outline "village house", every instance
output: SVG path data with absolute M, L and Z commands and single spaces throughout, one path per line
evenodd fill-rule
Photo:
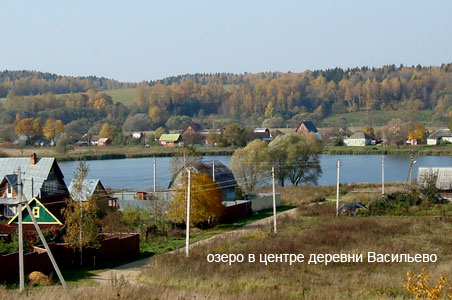
M 56 226 L 60 227 L 64 224 L 46 208 L 37 198 L 34 198 L 30 200 L 29 199 L 28 204 L 36 221 L 41 227 L 43 225 Z M 25 206 L 22 206 L 22 223 L 25 225 L 33 225 L 33 222 Z M 17 213 L 8 223 L 9 225 L 18 223 L 19 214 Z
M 181 134 L 163 134 L 160 136 L 159 143 L 160 145 L 165 146 L 173 146 L 179 144 L 182 140 Z
M 84 179 L 81 184 L 80 187 L 76 187 L 77 180 L 73 179 L 69 186 L 69 191 L 73 200 L 85 202 L 92 197 L 96 204 L 100 213 L 105 214 L 110 211 L 116 210 L 118 205 L 117 204 L 117 199 L 111 197 L 99 179 Z
M 312 133 L 317 133 L 318 131 L 315 125 L 310 121 L 302 121 L 296 129 L 295 132 L 300 134 L 314 132 Z
M 272 135 L 269 129 L 267 128 L 255 128 L 253 131 L 256 137 L 257 138 L 268 142 L 272 140 Z
M 9 219 L 13 217 L 17 214 L 16 205 L 19 201 L 18 186 L 19 183 L 17 174 L 19 167 L 21 174 L 23 201 L 29 201 L 35 198 L 38 206 L 45 206 L 48 211 L 59 221 L 63 220 L 62 210 L 65 206 L 65 200 L 70 197 L 69 192 L 64 181 L 64 177 L 55 159 L 56 158 L 39 158 L 34 154 L 29 158 L 0 158 L 0 177 L 1 178 L 0 190 L 4 192 L 0 195 L 0 217 Z
M 440 129 L 428 136 L 427 141 L 427 145 L 437 145 L 441 143 L 442 141 L 446 141 L 452 143 L 452 135 L 450 129 L 446 128 L 444 129 Z
M 373 140 L 372 137 L 363 132 L 356 132 L 349 137 L 345 139 L 344 140 L 344 144 L 347 146 L 362 146 L 371 145 Z
M 112 140 L 109 138 L 100 138 L 97 142 L 97 146 L 108 146 L 112 145 Z
M 436 187 L 439 191 L 438 195 L 444 198 L 452 199 L 452 167 L 419 167 L 418 171 L 417 182 L 420 186 L 426 187 L 430 184 L 434 183 Z
M 235 196 L 235 187 L 238 185 L 232 172 L 229 168 L 219 161 L 203 162 L 199 161 L 191 164 L 185 168 L 178 170 L 173 177 L 168 187 L 170 190 L 175 182 L 179 182 L 181 179 L 183 174 L 182 174 L 185 169 L 190 169 L 192 173 L 201 174 L 206 174 L 219 185 L 221 194 L 221 201 L 230 201 L 234 200 Z
M 192 123 L 192 124 L 187 125 L 183 131 L 182 130 L 182 134 L 187 133 L 200 133 L 202 130 L 202 128 L 200 124 L 196 123 Z

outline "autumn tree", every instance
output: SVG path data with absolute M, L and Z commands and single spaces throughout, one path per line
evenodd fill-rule
M 102 138 L 108 138 L 113 139 L 119 132 L 118 128 L 116 126 L 108 124 L 109 123 L 104 123 L 100 131 L 99 132 L 99 137 Z
M 368 125 L 364 127 L 363 130 L 364 133 L 374 138 L 375 136 L 374 128 Z
M 413 123 L 410 123 L 408 129 L 408 133 L 407 138 L 410 140 L 414 139 L 418 140 L 422 140 L 425 136 L 425 127 L 423 124 L 415 122 L 411 122 Z
M 64 125 L 62 121 L 58 120 L 48 119 L 45 123 L 42 130 L 43 132 L 44 137 L 48 140 L 52 140 L 54 139 L 56 135 L 58 135 L 64 131 Z
M 248 190 L 252 190 L 258 182 L 259 180 L 268 175 L 269 169 L 269 155 L 266 142 L 262 140 L 255 140 L 251 142 L 244 148 L 236 150 L 231 158 L 230 165 L 235 176 L 241 184 L 244 187 Z
M 72 249 L 78 249 L 80 253 L 80 264 L 83 265 L 83 248 L 98 248 L 100 245 L 98 239 L 99 227 L 98 229 L 99 220 L 97 216 L 97 207 L 95 197 L 89 197 L 87 188 L 84 184 L 84 181 L 88 172 L 88 166 L 81 160 L 74 175 L 75 180 L 71 194 L 71 198 L 67 199 L 67 203 L 64 212 L 66 233 L 64 239 Z
M 34 138 L 42 135 L 42 131 L 41 120 L 40 118 L 33 119 L 31 118 L 26 118 L 21 120 L 17 120 L 14 129 L 15 134 L 18 136 L 22 135 L 28 137 L 26 138 L 30 141 Z
M 191 179 L 190 218 L 190 225 L 195 226 L 211 225 L 219 221 L 221 218 L 224 207 L 221 202 L 221 194 L 219 185 L 213 181 L 208 175 L 203 173 L 199 174 L 192 171 L 190 181 Z M 174 191 L 173 193 L 172 200 L 168 207 L 168 219 L 175 223 L 181 224 L 186 222 L 187 190 L 188 183 L 186 170 L 183 168 L 177 176 L 177 181 L 173 186 Z

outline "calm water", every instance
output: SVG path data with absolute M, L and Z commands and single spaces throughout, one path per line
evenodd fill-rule
M 105 186 L 115 189 L 151 189 L 153 184 L 153 158 L 137 158 L 135 159 L 101 160 L 87 162 L 89 169 L 88 178 L 99 178 Z M 341 183 L 366 182 L 381 182 L 381 155 L 321 155 L 321 165 L 323 173 L 319 180 L 319 185 L 334 185 L 336 182 L 336 161 L 341 159 Z M 406 181 L 409 168 L 409 157 L 401 156 L 385 156 L 385 181 Z M 417 162 L 413 170 L 413 178 L 417 177 L 417 171 L 419 167 L 452 167 L 452 157 L 446 156 L 422 156 L 414 158 Z M 156 158 L 157 166 L 157 186 L 161 188 L 166 188 L 170 180 L 170 157 Z M 71 181 L 78 162 L 75 161 L 71 162 L 63 162 L 59 163 L 67 184 Z M 202 159 L 207 160 L 218 160 L 229 166 L 230 156 L 209 156 Z

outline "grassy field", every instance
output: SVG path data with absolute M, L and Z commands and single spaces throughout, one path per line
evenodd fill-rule
M 119 102 L 124 104 L 125 105 L 129 105 L 133 103 L 135 88 L 130 88 L 132 89 L 121 89 L 109 90 L 101 91 L 111 96 L 114 101 L 115 102 Z
M 177 147 L 171 147 L 153 146 L 149 148 L 141 146 L 116 146 L 100 147 L 95 146 L 91 147 L 79 147 L 69 151 L 65 154 L 58 153 L 55 148 L 49 147 L 27 147 L 23 149 L 15 148 L 1 148 L 0 150 L 1 156 L 10 157 L 28 157 L 35 152 L 40 157 L 56 157 L 58 161 L 63 161 L 83 159 L 90 160 L 113 159 L 132 158 L 149 157 L 158 156 L 156 157 L 166 156 L 170 156 L 178 151 Z M 233 153 L 234 149 L 231 147 L 212 148 L 204 147 L 198 150 L 204 155 L 229 155 Z
M 359 154 L 375 154 L 398 155 L 408 155 L 412 154 L 426 156 L 447 156 L 452 155 L 452 144 L 445 144 L 443 145 L 439 145 L 433 146 L 429 145 L 403 146 L 398 147 L 396 146 L 367 146 L 363 147 L 343 146 L 326 146 L 323 151 L 328 154 L 342 154 L 346 155 Z
M 358 112 L 346 113 L 340 114 L 336 114 L 328 117 L 324 119 L 321 123 L 322 127 L 335 127 L 340 125 L 357 126 L 363 126 L 371 124 L 375 126 L 376 125 L 385 125 L 389 122 L 394 119 L 401 118 L 401 112 L 397 111 L 370 111 L 368 112 L 362 111 Z M 417 121 L 424 124 L 431 124 L 434 112 L 431 110 L 424 110 L 419 112 L 416 122 Z

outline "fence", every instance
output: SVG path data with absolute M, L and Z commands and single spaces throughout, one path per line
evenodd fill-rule
M 248 216 L 252 214 L 251 201 L 239 200 L 237 201 L 226 201 L 222 203 L 226 206 L 225 207 L 222 217 L 222 222 L 230 222 L 235 220 L 239 218 Z
M 88 249 L 84 250 L 83 255 L 84 266 L 92 266 L 96 264 L 127 259 L 139 256 L 139 234 L 113 234 L 109 235 L 103 234 L 104 239 L 101 241 L 101 245 L 99 249 Z M 54 270 L 47 253 L 42 247 L 34 247 L 35 251 L 24 255 L 24 273 L 26 275 L 34 271 L 38 271 L 47 274 Z M 80 256 L 78 251 L 74 251 L 67 243 L 49 243 L 50 248 L 60 269 L 68 269 L 80 266 Z M 0 282 L 15 282 L 19 280 L 19 273 L 18 268 L 19 256 L 18 252 L 6 255 L 0 255 Z
M 248 199 L 246 199 L 251 201 L 251 207 L 253 212 L 255 212 L 271 208 L 273 207 L 273 198 L 272 193 L 261 193 L 257 194 L 250 194 L 251 197 Z M 276 205 L 277 207 L 281 205 L 280 196 L 278 192 L 276 195 Z

